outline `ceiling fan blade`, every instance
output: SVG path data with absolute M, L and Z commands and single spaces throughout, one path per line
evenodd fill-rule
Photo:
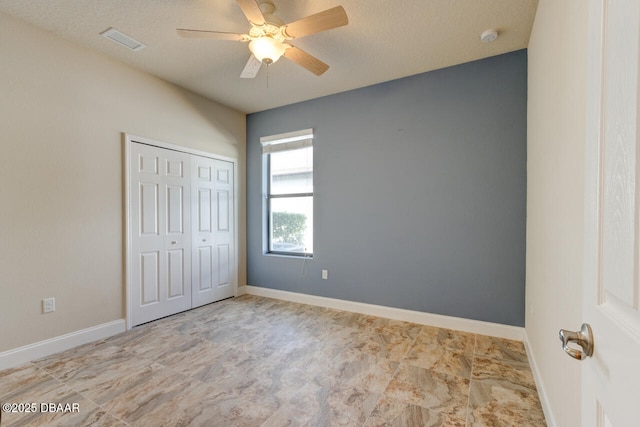
M 261 68 L 262 62 L 256 58 L 253 54 L 251 54 L 240 76 L 242 78 L 255 78 Z
M 348 18 L 344 9 L 342 6 L 338 6 L 301 19 L 285 26 L 285 31 L 286 35 L 292 38 L 298 38 L 346 25 L 348 24 Z
M 223 40 L 240 41 L 244 41 L 245 37 L 241 34 L 234 33 L 213 31 L 202 30 L 180 29 L 176 29 L 177 33 L 182 37 L 191 38 L 203 38 Z
M 261 25 L 265 23 L 264 17 L 256 0 L 236 0 L 239 6 L 250 23 Z
M 285 50 L 284 56 L 288 59 L 292 61 L 313 73 L 318 76 L 322 74 L 329 69 L 329 66 L 323 62 L 313 56 L 298 48 L 290 45 L 290 47 Z

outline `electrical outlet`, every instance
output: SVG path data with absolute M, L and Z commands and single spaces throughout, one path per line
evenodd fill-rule
M 43 313 L 47 313 L 54 312 L 55 310 L 55 298 L 47 298 L 42 300 L 42 307 Z
M 322 270 L 322 278 L 323 280 L 327 280 L 328 278 L 328 270 Z

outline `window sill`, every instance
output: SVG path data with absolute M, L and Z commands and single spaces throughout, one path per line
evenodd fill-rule
M 265 256 L 277 257 L 286 258 L 297 259 L 312 260 L 313 258 L 313 254 L 298 254 L 282 252 L 266 252 L 262 254 Z

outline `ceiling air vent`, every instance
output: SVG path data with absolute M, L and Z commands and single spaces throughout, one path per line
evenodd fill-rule
M 132 38 L 113 28 L 110 28 L 105 31 L 99 34 L 104 37 L 113 41 L 131 50 L 136 51 L 142 50 L 146 46 L 138 41 Z

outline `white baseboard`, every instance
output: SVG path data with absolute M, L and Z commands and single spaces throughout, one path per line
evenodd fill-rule
M 310 295 L 247 285 L 246 294 L 266 297 L 300 303 L 353 312 L 438 327 L 520 341 L 524 341 L 524 328 L 520 327 L 434 314 L 397 308 Z
M 535 357 L 530 347 L 527 335 L 525 329 L 524 334 L 524 343 L 528 358 L 529 364 L 531 368 L 534 378 L 538 394 L 544 414 L 547 426 L 548 427 L 556 427 L 557 423 L 555 421 L 544 385 Z
M 236 296 L 240 296 L 246 294 L 247 292 L 247 286 L 245 285 L 240 285 L 242 286 L 238 286 L 237 289 Z
M 109 337 L 122 332 L 126 331 L 126 323 L 124 319 L 120 319 L 114 321 L 95 326 L 45 340 L 10 350 L 0 353 L 0 370 L 2 370 L 24 364 L 28 362 L 84 344 Z

